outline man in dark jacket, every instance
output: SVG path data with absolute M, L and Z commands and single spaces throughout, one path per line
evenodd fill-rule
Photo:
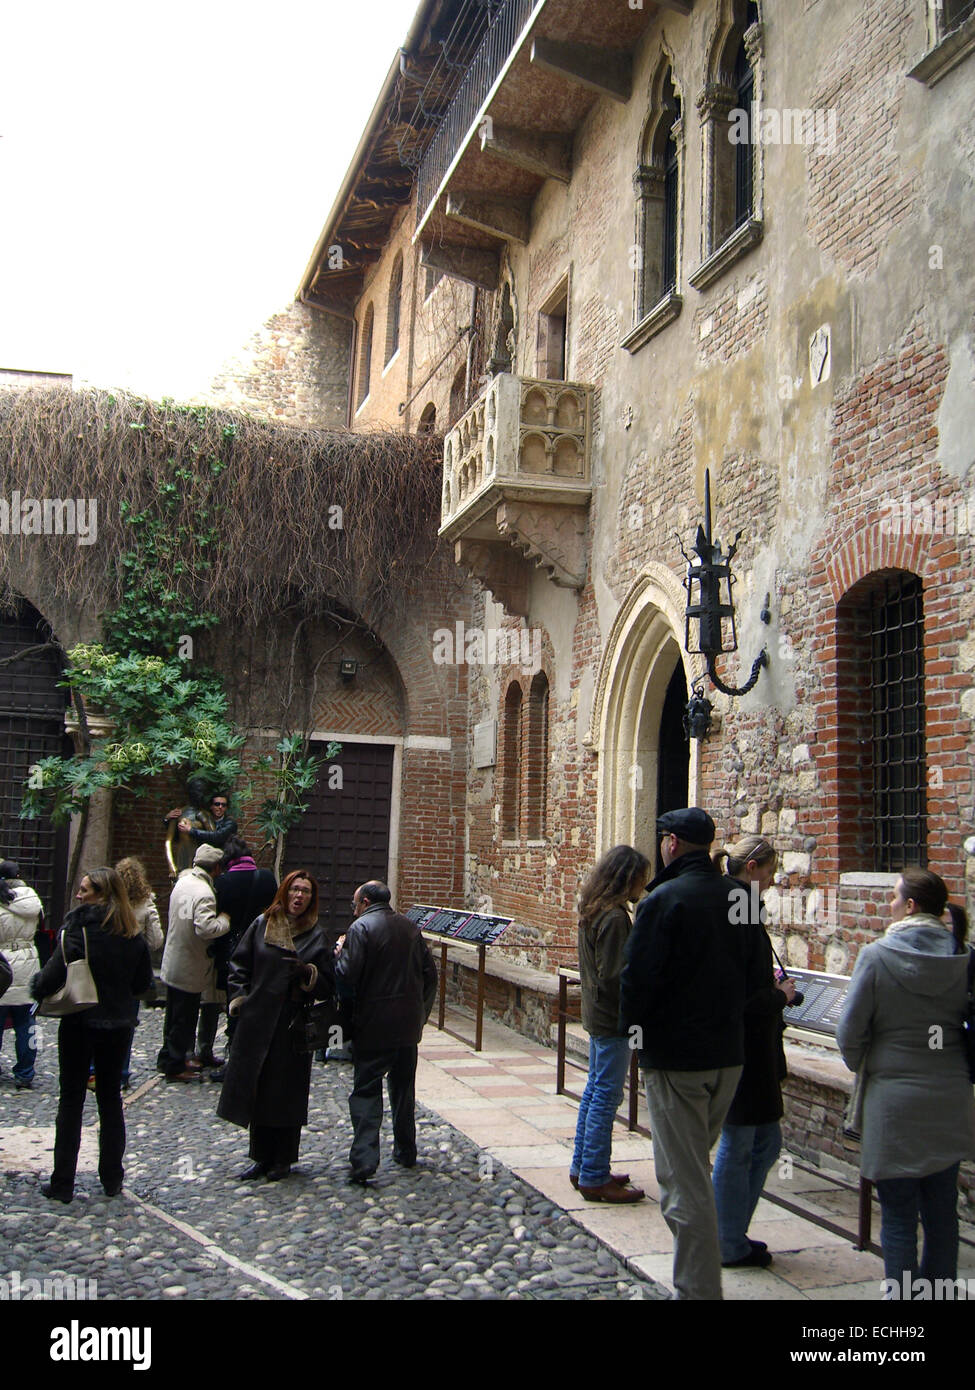
M 637 910 L 621 981 L 621 1023 L 639 1049 L 650 1116 L 661 1209 L 674 1238 L 674 1285 L 678 1299 L 721 1299 L 721 1260 L 714 1200 L 708 1158 L 738 1084 L 743 1062 L 743 1010 L 754 966 L 752 932 L 730 908 L 729 884 L 709 858 L 708 848 L 716 835 L 712 817 L 697 807 L 664 813 L 657 823 L 664 866 Z
M 383 1078 L 387 1076 L 394 1135 L 394 1161 L 407 1168 L 416 1163 L 415 1080 L 418 1044 L 436 993 L 437 973 L 430 951 L 413 922 L 391 910 L 389 887 L 374 880 L 357 888 L 353 900 L 355 920 L 337 946 L 336 979 L 340 992 L 353 997 L 354 1084 L 349 1103 L 354 1135 L 350 1156 L 352 1182 L 365 1183 L 378 1170 Z

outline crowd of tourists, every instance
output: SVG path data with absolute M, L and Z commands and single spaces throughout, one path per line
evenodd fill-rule
M 396 1162 L 410 1168 L 417 1160 L 414 1107 L 417 1046 L 433 1002 L 438 978 L 429 949 L 413 923 L 393 910 L 388 886 L 373 880 L 355 890 L 345 931 L 329 930 L 319 922 L 319 885 L 303 868 L 276 882 L 241 839 L 223 797 L 172 886 L 165 937 L 144 867 L 134 858 L 85 873 L 55 943 L 46 942 L 41 901 L 11 861 L 0 862 L 0 1015 L 14 1036 L 16 1087 L 34 1084 L 36 1011 L 58 1017 L 59 1098 L 52 1174 L 42 1193 L 63 1204 L 72 1201 L 86 1092 L 93 1088 L 99 1115 L 99 1179 L 109 1197 L 123 1190 L 125 1137 L 122 1091 L 128 1084 L 140 1000 L 153 992 L 152 953 L 161 950 L 166 1009 L 157 1068 L 172 1085 L 220 1082 L 216 1115 L 249 1131 L 249 1162 L 239 1178 L 277 1182 L 290 1176 L 307 1122 L 312 1061 L 316 1049 L 352 1049 L 350 1181 L 365 1185 L 378 1170 L 383 1080 L 389 1088 Z M 569 1179 L 587 1201 L 633 1205 L 646 1194 L 611 1167 L 612 1131 L 634 1048 L 643 1073 L 661 1211 L 674 1239 L 674 1295 L 680 1299 L 720 1299 L 722 1268 L 767 1268 L 774 1259 L 766 1244 L 748 1234 L 765 1181 L 782 1148 L 785 1012 L 796 999 L 796 984 L 774 952 L 762 900 L 777 870 L 776 847 L 759 834 L 745 837 L 712 857 L 715 822 L 700 808 L 683 808 L 658 818 L 660 872 L 636 849 L 622 844 L 605 854 L 580 889 L 578 943 L 583 1025 L 590 1037 L 588 1078 L 579 1111 Z M 913 1279 L 956 1279 L 958 1165 L 975 1154 L 975 1111 L 965 1032 L 972 978 L 965 911 L 949 903 L 945 882 L 927 870 L 905 869 L 896 882 L 885 936 L 860 951 L 837 1033 L 838 1047 L 855 1078 L 848 1123 L 861 1137 L 861 1172 L 875 1184 L 881 1208 L 885 1278 L 910 1291 Z M 214 1055 L 218 1018 L 227 1005 L 227 1056 Z M 187 833 L 191 824 L 176 810 L 166 820 Z M 921 1261 L 916 1254 L 918 1217 L 925 1233 Z
M 645 1194 L 610 1168 L 612 1124 L 622 1096 L 631 1048 L 638 1048 L 646 1095 L 661 1210 L 674 1239 L 674 1295 L 681 1300 L 720 1299 L 722 1268 L 767 1268 L 774 1260 L 765 1243 L 747 1234 L 763 1188 L 782 1147 L 785 1011 L 797 997 L 795 984 L 775 956 L 762 901 L 776 870 L 777 850 L 764 836 L 750 835 L 712 857 L 715 823 L 700 807 L 666 812 L 657 823 L 662 868 L 642 896 L 648 861 L 628 845 L 615 847 L 598 864 L 582 890 L 578 948 L 584 1024 L 591 1037 L 589 1078 L 580 1109 L 571 1179 L 589 1201 L 637 1203 Z M 905 869 L 896 881 L 885 936 L 860 951 L 836 1035 L 841 1054 L 855 1078 L 847 1124 L 861 1139 L 861 1175 L 874 1182 L 881 1209 L 885 1287 L 905 1298 L 956 1278 L 958 1245 L 957 1187 L 960 1162 L 975 1157 L 975 1115 L 967 1027 L 974 957 L 966 948 L 967 914 L 951 903 L 943 879 L 925 869 Z M 918 1263 L 918 1218 L 925 1238 Z M 627 904 L 640 901 L 631 927 Z

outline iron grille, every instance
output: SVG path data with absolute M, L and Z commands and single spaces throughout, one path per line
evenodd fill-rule
M 975 12 L 975 0 L 946 0 L 944 8 L 944 34 L 950 33 L 958 27 Z
M 0 696 L 0 857 L 18 862 L 24 880 L 35 888 L 41 899 L 49 925 L 59 925 L 63 904 L 63 882 L 66 869 L 67 828 L 56 829 L 47 816 L 32 820 L 21 819 L 19 813 L 24 790 L 31 766 L 42 758 L 65 754 L 64 713 L 67 696 L 55 686 L 62 666 L 53 647 L 20 657 L 16 655 L 49 640 L 49 629 L 26 604 L 17 616 L 0 624 Z
M 417 177 L 418 221 L 422 221 L 437 194 L 453 158 L 459 149 L 508 57 L 514 49 L 539 0 L 507 0 L 493 20 L 457 89 L 438 128 L 423 157 Z
M 909 865 L 926 866 L 926 796 L 923 598 L 921 581 L 914 575 L 889 580 L 870 597 L 870 651 L 872 774 L 872 816 L 875 871 L 897 873 Z
M 735 72 L 736 92 L 736 107 L 748 114 L 749 139 L 735 146 L 735 229 L 743 225 L 751 217 L 753 209 L 754 160 L 754 143 L 759 133 L 751 127 L 752 107 L 754 88 L 754 76 L 747 59 L 744 42 L 740 46 Z
M 673 291 L 676 286 L 677 264 L 678 172 L 678 154 L 676 142 L 671 134 L 667 144 L 667 160 L 664 183 L 664 200 L 661 297 Z

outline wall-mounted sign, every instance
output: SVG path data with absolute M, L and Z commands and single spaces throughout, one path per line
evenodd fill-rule
M 489 720 L 476 725 L 473 732 L 473 759 L 475 767 L 480 768 L 495 766 L 497 759 L 496 755 L 497 737 L 497 720 Z

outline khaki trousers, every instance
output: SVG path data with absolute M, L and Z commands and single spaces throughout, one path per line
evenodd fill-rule
M 677 1300 L 718 1300 L 722 1299 L 720 1249 L 715 1202 L 710 1175 L 709 1152 L 717 1140 L 741 1076 L 741 1066 L 703 1071 L 669 1071 L 646 1069 L 644 1076 L 661 1210 L 674 1239 L 673 1281 Z

